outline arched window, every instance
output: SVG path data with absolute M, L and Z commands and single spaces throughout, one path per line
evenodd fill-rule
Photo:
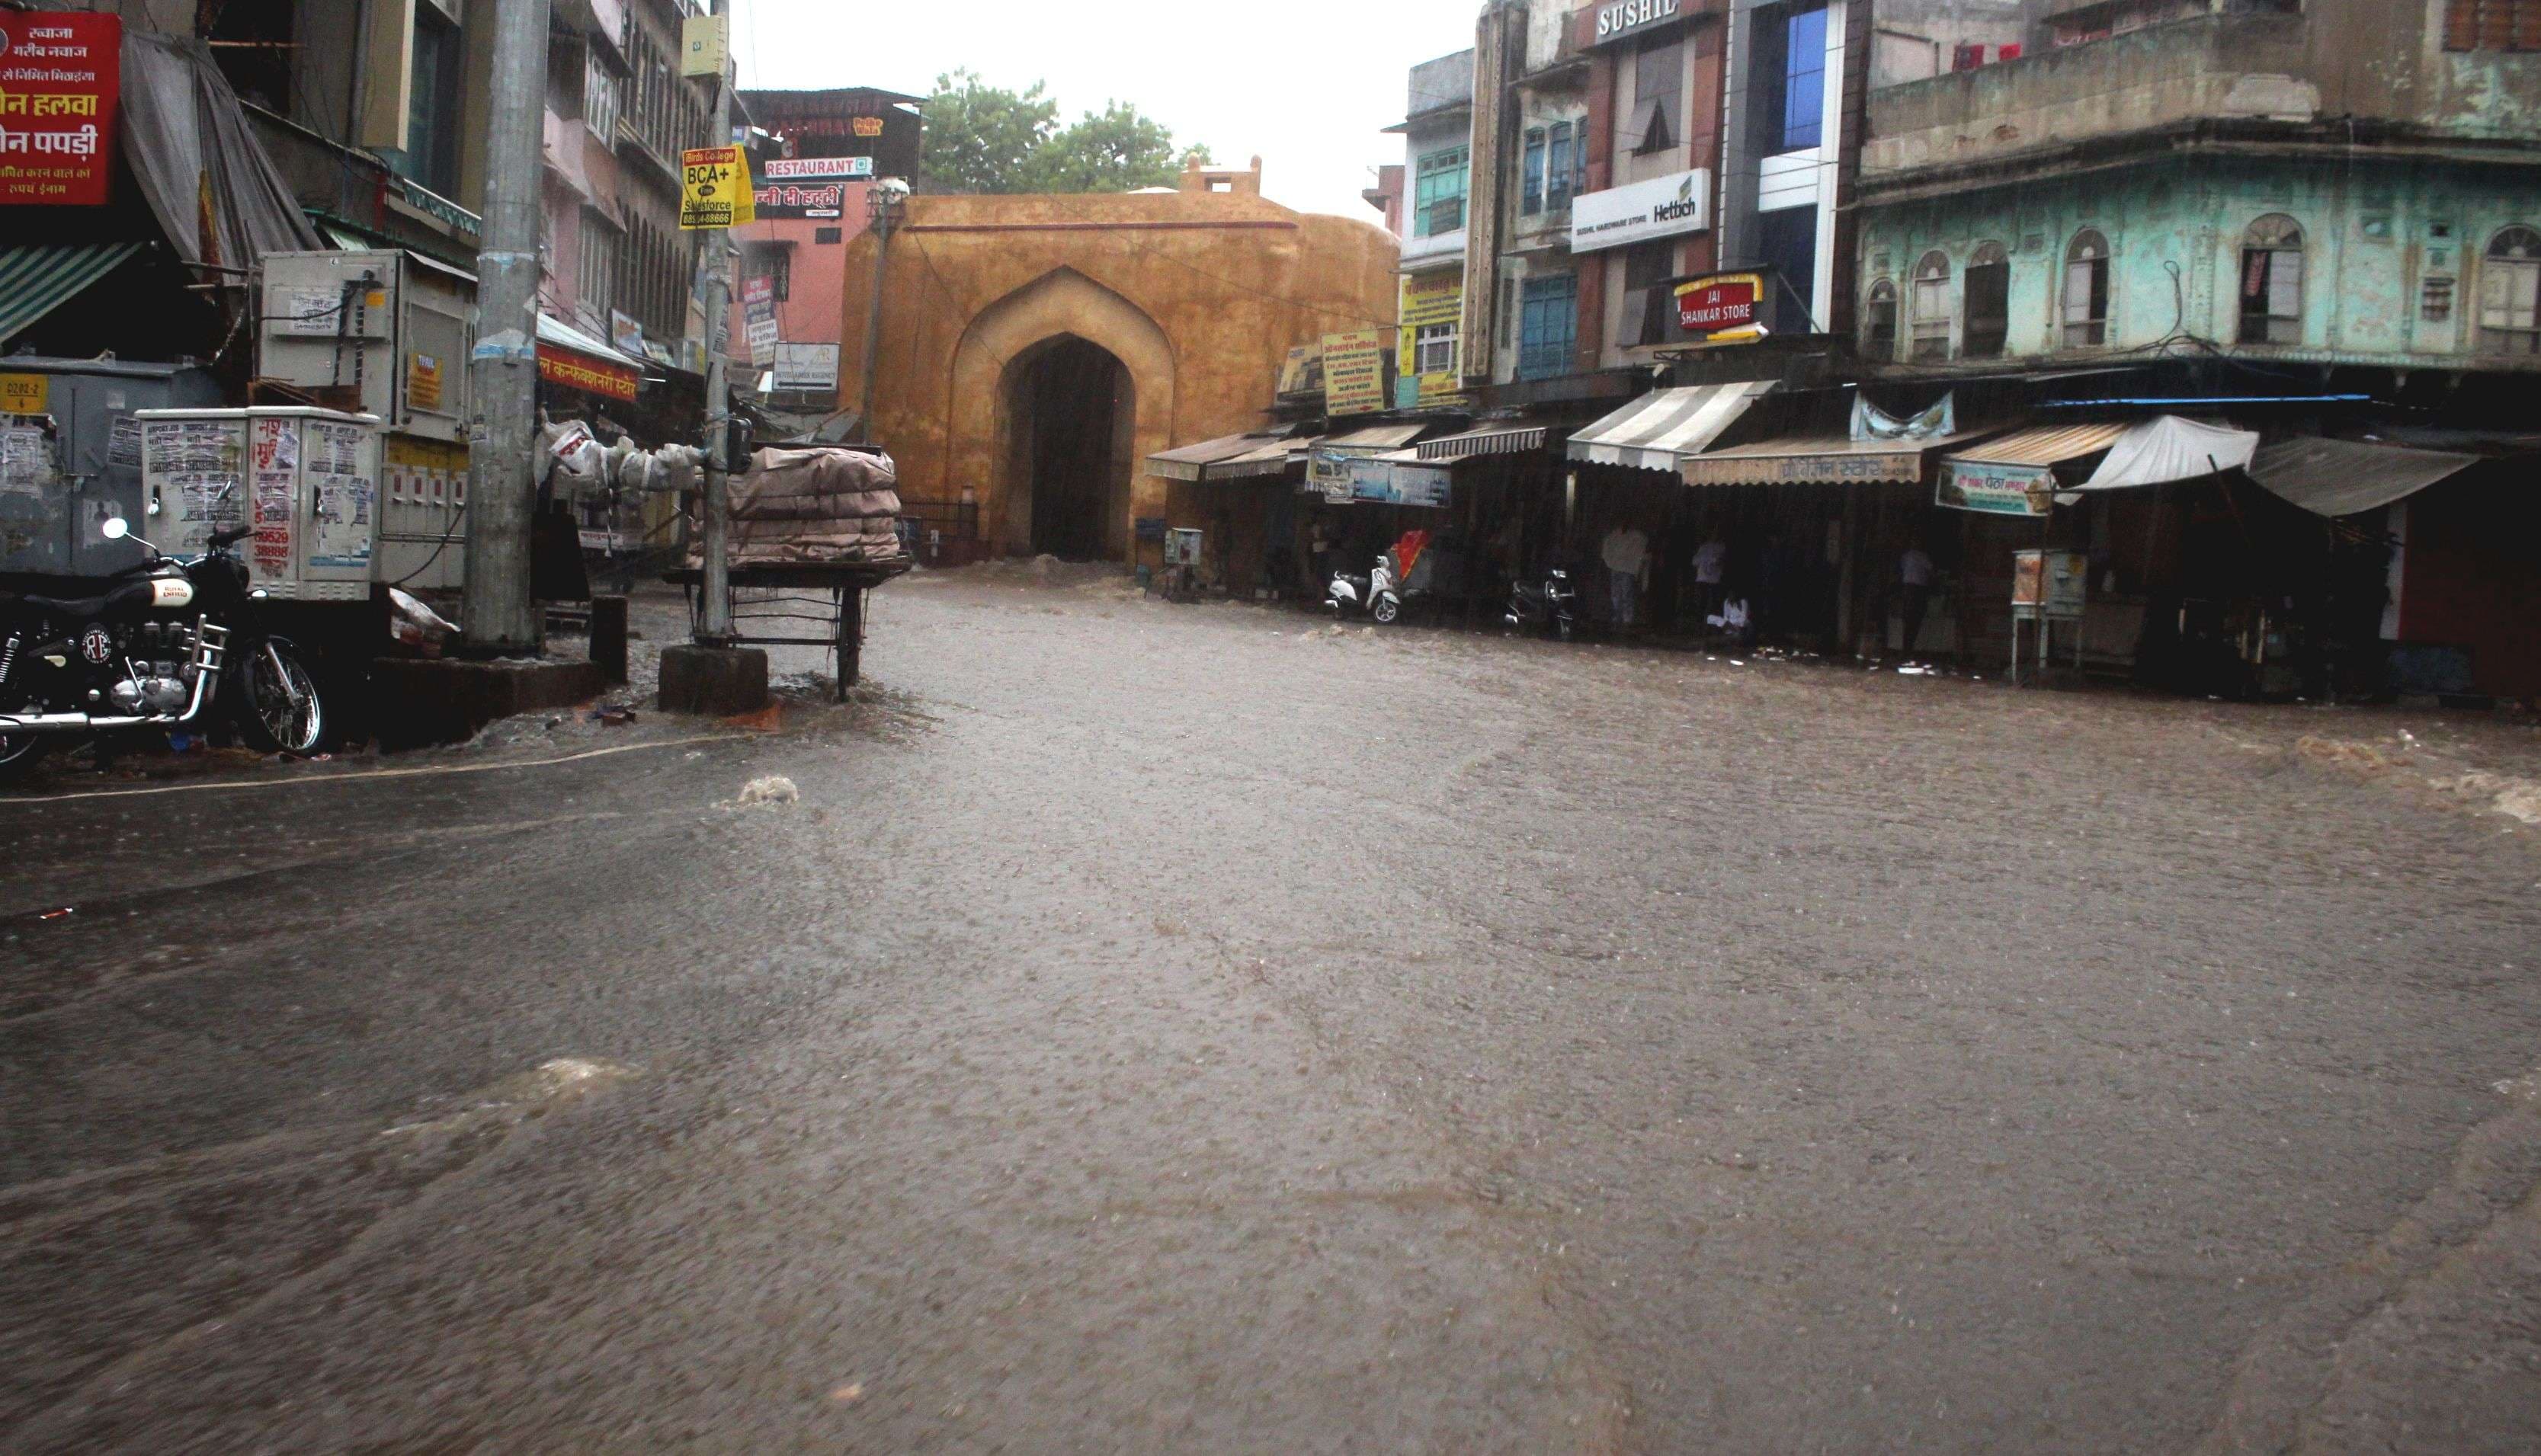
M 2481 265 L 2480 296 L 2480 352 L 2492 354 L 2541 355 L 2541 232 L 2529 227 L 2512 227 L 2500 232 L 2490 244 Z
M 2110 300 L 2110 249 L 2104 235 L 2087 229 L 2076 236 L 2068 250 L 2062 305 L 2062 344 L 2068 349 L 2105 346 Z
M 1950 264 L 1945 252 L 1935 249 L 1925 254 L 1916 266 L 1913 281 L 1910 358 L 1917 361 L 1946 360 L 1949 356 L 1951 326 L 1949 303 Z
M 2300 344 L 2302 337 L 2304 268 L 2303 234 L 2292 218 L 2280 214 L 2259 218 L 2247 231 L 2241 252 L 2239 341 L 2244 344 Z
M 1863 350 L 1866 359 L 1893 363 L 1896 353 L 1899 322 L 1899 298 L 1897 286 L 1893 280 L 1882 278 L 1873 283 L 1867 296 L 1864 313 L 1865 320 Z
M 2003 353 L 2008 331 L 2008 253 L 2002 243 L 1989 242 L 1979 245 L 1972 256 L 1963 283 L 1965 306 L 1962 356 L 1969 358 L 1996 358 Z

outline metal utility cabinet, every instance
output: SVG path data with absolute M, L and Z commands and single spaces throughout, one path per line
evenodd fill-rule
M 381 516 L 375 574 L 379 581 L 418 591 L 456 590 L 464 587 L 466 490 L 469 466 L 470 360 L 475 338 L 476 280 L 472 275 L 402 250 L 277 253 L 265 256 L 257 374 L 382 421 Z
M 0 575 L 103 577 L 142 561 L 142 548 L 130 541 L 107 541 L 98 527 L 109 517 L 124 515 L 146 535 L 140 513 L 142 462 L 138 411 L 218 404 L 223 398 L 221 383 L 210 372 L 193 366 L 22 357 L 0 359 Z
M 303 407 L 256 407 L 248 409 L 140 411 L 143 498 L 158 512 L 134 522 L 136 530 L 173 554 L 202 551 L 212 530 L 252 524 L 254 532 L 245 545 L 253 589 L 282 601 L 368 602 L 381 543 L 383 430 L 378 417 Z

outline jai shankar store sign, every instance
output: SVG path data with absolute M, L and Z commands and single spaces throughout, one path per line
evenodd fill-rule
M 1711 174 L 1707 169 L 1698 169 L 1575 197 L 1572 204 L 1571 249 L 1574 253 L 1610 248 L 1675 236 L 1703 232 L 1710 227 Z
M 1756 338 L 1765 278 L 1757 272 L 1705 277 L 1680 286 L 1675 290 L 1681 326 L 1688 332 L 1714 341 L 1732 341 Z
M 120 19 L 110 13 L 0 11 L 0 205 L 102 206 L 109 201 L 119 87 Z

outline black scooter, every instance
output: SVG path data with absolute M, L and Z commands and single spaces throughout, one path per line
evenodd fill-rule
M 1566 570 L 1558 567 L 1549 569 L 1540 587 L 1522 579 L 1512 582 L 1510 601 L 1503 620 L 1513 630 L 1544 630 L 1562 643 L 1575 640 L 1577 592 Z

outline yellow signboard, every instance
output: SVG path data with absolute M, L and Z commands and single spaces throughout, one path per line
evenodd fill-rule
M 0 374 L 0 415 L 43 415 L 48 413 L 49 376 L 23 374 Z
M 1420 407 L 1462 400 L 1459 340 L 1464 297 L 1462 271 L 1453 269 L 1440 272 L 1406 276 L 1401 282 L 1397 407 Z
M 1370 330 L 1326 335 L 1323 342 L 1324 374 L 1327 413 L 1336 416 L 1378 413 L 1389 408 L 1386 385 L 1384 330 Z
M 692 16 L 684 22 L 683 33 L 682 76 L 688 78 L 721 78 L 726 71 L 728 44 L 728 20 L 722 15 Z
M 416 352 L 409 355 L 407 397 L 409 405 L 416 410 L 441 411 L 443 398 L 443 371 L 440 359 L 436 356 Z
M 755 192 L 742 147 L 734 146 L 690 149 L 683 153 L 684 188 L 680 226 L 685 230 L 715 230 L 744 226 L 755 222 Z

